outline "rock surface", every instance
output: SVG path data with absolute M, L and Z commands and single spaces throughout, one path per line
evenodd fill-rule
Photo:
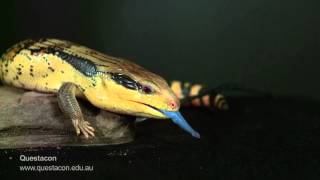
M 118 115 L 97 109 L 88 103 L 79 100 L 83 112 L 86 118 L 96 130 L 95 135 L 97 137 L 87 140 L 82 135 L 77 136 L 71 122 L 72 121 L 63 115 L 58 106 L 56 96 L 52 94 L 42 94 L 30 91 L 26 91 L 10 87 L 0 86 L 0 148 L 14 148 L 37 147 L 60 146 L 80 146 L 101 145 L 126 143 L 132 141 L 134 136 L 134 122 L 132 118 Z

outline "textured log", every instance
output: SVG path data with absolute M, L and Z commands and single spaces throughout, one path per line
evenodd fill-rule
M 134 123 L 132 117 L 122 116 L 97 109 L 88 103 L 80 100 L 80 104 L 87 120 L 92 124 L 96 131 L 95 133 L 96 137 L 92 139 L 87 140 L 82 136 L 77 136 L 70 120 L 63 115 L 58 106 L 56 96 L 51 94 L 42 94 L 4 86 L 0 86 L 0 149 L 7 148 L 14 148 L 60 146 L 80 146 L 103 145 L 127 143 L 133 140 L 134 134 Z

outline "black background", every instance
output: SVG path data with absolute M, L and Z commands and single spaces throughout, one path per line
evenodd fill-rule
M 70 40 L 115 56 L 125 57 L 169 79 L 178 79 L 204 83 L 214 86 L 224 83 L 232 82 L 278 94 L 305 96 L 319 99 L 320 84 L 318 82 L 319 72 L 320 14 L 318 0 L 199 0 L 195 1 L 187 0 L 163 1 L 150 0 L 86 1 L 30 1 L 1 1 L 1 37 L 0 50 L 4 50 L 14 43 L 27 38 L 52 37 Z M 61 165 L 78 164 L 87 164 L 96 166 L 94 174 L 98 177 L 113 179 L 118 178 L 163 179 L 171 178 L 182 179 L 320 179 L 319 131 L 320 125 L 319 103 L 315 101 L 278 97 L 273 99 L 230 99 L 232 110 L 228 112 L 212 112 L 183 109 L 182 112 L 194 128 L 201 133 L 201 140 L 196 140 L 168 121 L 148 121 L 138 126 L 136 141 L 127 145 L 84 148 L 68 148 L 48 150 L 11 150 L 1 151 L 1 165 L 0 174 L 17 174 L 18 165 L 26 165 L 18 160 L 20 154 L 35 155 L 57 155 Z M 92 175 L 83 172 L 76 175 Z

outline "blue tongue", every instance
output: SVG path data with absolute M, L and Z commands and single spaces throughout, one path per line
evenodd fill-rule
M 172 119 L 172 121 L 176 124 L 181 128 L 186 131 L 190 133 L 193 137 L 200 138 L 200 134 L 193 129 L 187 122 L 184 118 L 179 111 L 171 111 L 159 110 L 168 117 Z

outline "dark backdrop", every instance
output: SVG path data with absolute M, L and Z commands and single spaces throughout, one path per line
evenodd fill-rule
M 52 37 L 65 39 L 77 42 L 111 55 L 128 58 L 168 79 L 178 79 L 204 83 L 214 86 L 224 83 L 232 82 L 239 83 L 243 85 L 276 93 L 295 94 L 320 98 L 320 85 L 318 81 L 320 64 L 319 60 L 320 54 L 319 46 L 320 38 L 320 19 L 319 0 L 196 0 L 177 0 L 173 1 L 145 0 L 84 1 L 30 1 L 1 1 L 0 19 L 2 23 L 0 33 L 1 40 L 0 50 L 3 51 L 15 42 L 32 37 Z

